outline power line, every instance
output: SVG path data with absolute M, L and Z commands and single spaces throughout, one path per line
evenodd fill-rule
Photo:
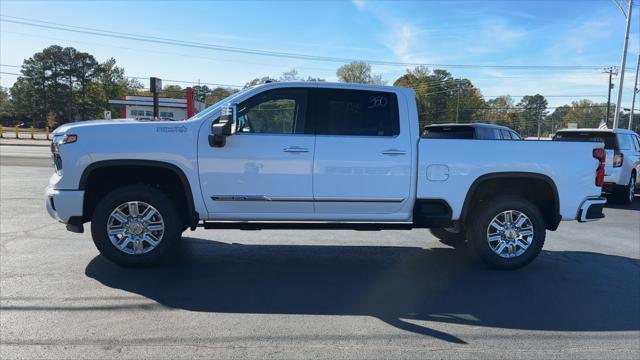
M 201 85 L 208 85 L 222 87 L 237 87 L 241 88 L 245 85 L 226 84 L 210 82 L 197 81 L 177 80 L 167 79 L 163 79 L 163 81 L 173 83 L 193 84 L 194 85 L 200 84 Z M 148 80 L 150 77 L 129 76 L 125 75 L 124 78 L 140 80 Z M 13 75 L 29 78 L 29 76 L 17 73 L 4 72 L 0 72 L 0 73 L 4 74 Z M 0 66 L 6 67 L 10 67 L 21 68 L 20 66 L 3 64 L 0 64 Z
M 0 21 L 35 27 L 106 37 L 176 46 L 254 55 L 315 61 L 346 63 L 358 60 L 377 65 L 402 66 L 421 66 L 447 68 L 472 68 L 505 69 L 552 70 L 585 69 L 600 69 L 604 66 L 558 65 L 491 65 L 469 64 L 445 64 L 402 62 L 368 59 L 363 59 L 332 57 L 286 52 L 228 46 L 172 39 L 168 38 L 104 30 L 94 28 L 75 26 L 40 20 L 4 15 L 0 15 Z
M 195 58 L 219 62 L 228 62 L 238 64 L 244 64 L 274 67 L 278 67 L 282 68 L 282 64 L 277 64 L 261 62 L 255 62 L 233 59 L 224 59 L 173 52 L 161 51 L 120 46 L 108 45 L 103 43 L 89 42 L 76 40 L 72 40 L 55 37 L 47 37 L 24 33 L 3 30 L 2 32 L 4 33 L 37 38 L 40 39 L 47 39 L 59 41 L 67 43 L 91 45 L 119 49 L 129 50 L 137 52 L 143 52 L 184 57 L 192 59 Z M 296 69 L 324 71 L 330 71 L 334 73 L 335 69 L 315 67 L 311 66 L 296 66 Z

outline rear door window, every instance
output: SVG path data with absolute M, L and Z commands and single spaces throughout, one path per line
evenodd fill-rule
M 381 136 L 397 136 L 400 132 L 398 107 L 396 93 L 358 90 L 332 89 L 318 89 L 313 91 L 313 112 L 315 119 L 315 133 L 321 135 Z

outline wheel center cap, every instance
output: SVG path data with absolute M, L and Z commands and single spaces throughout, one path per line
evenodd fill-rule
M 505 236 L 510 239 L 513 239 L 518 237 L 518 235 L 517 231 L 513 229 L 510 229 L 505 232 Z
M 130 223 L 128 227 L 129 231 L 130 232 L 135 235 L 139 235 L 144 231 L 144 227 L 141 223 L 137 221 L 134 221 Z

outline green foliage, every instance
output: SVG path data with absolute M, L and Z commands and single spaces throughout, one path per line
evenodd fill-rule
M 384 85 L 387 83 L 382 79 L 381 75 L 371 75 L 371 67 L 368 63 L 360 61 L 355 61 L 348 64 L 344 65 L 337 69 L 336 74 L 340 82 L 355 83 L 359 83 L 379 85 Z
M 448 71 L 436 68 L 432 73 L 427 67 L 419 66 L 411 70 L 407 68 L 407 73 L 403 75 L 394 82 L 394 86 L 414 88 L 416 95 L 416 100 L 419 116 L 420 127 L 430 124 L 439 123 L 453 123 L 457 121 L 461 123 L 478 121 L 479 114 L 483 112 L 485 103 L 480 90 L 474 87 L 469 79 L 454 79 Z
M 554 120 L 557 125 L 556 129 L 568 127 L 568 123 L 576 123 L 578 127 L 587 128 L 597 128 L 602 120 L 606 118 L 606 103 L 595 103 L 587 99 L 572 102 L 570 106 L 565 106 L 557 108 L 549 117 L 549 118 Z M 611 112 L 611 118 L 613 118 L 614 108 Z
M 516 124 L 514 124 L 516 130 L 524 134 L 531 135 L 529 136 L 537 135 L 538 123 L 542 123 L 547 111 L 546 110 L 548 103 L 546 99 L 541 94 L 537 94 L 532 96 L 524 96 L 516 106 L 520 109 L 520 115 Z
M 513 99 L 507 95 L 505 96 L 501 96 L 487 101 L 485 110 L 482 117 L 483 121 L 497 124 L 509 127 L 515 130 L 518 122 L 519 113 L 517 107 L 516 109 Z
M 229 88 L 217 87 L 211 91 L 210 95 L 206 98 L 204 102 L 207 107 L 237 92 L 239 90 Z
M 0 87 L 0 113 L 10 113 L 12 109 L 12 105 L 10 99 L 10 95 L 7 89 L 1 86 Z
M 63 123 L 83 119 L 101 117 L 103 111 L 108 108 L 108 100 L 119 97 L 138 87 L 139 83 L 127 80 L 124 75 L 124 70 L 115 65 L 115 60 L 111 58 L 103 63 L 98 63 L 96 59 L 90 54 L 78 51 L 74 48 L 54 45 L 34 54 L 31 58 L 24 60 L 21 71 L 22 76 L 18 78 L 11 89 L 11 102 L 16 116 L 22 116 L 32 119 L 34 126 L 44 126 L 48 117 L 55 117 L 59 123 Z

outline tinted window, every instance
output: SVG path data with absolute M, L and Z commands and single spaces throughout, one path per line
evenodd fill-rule
M 399 134 L 399 119 L 396 95 L 392 93 L 354 90 L 331 90 L 319 89 L 314 92 L 314 108 L 313 113 L 315 117 L 315 133 L 322 135 L 383 136 L 394 136 Z
M 245 133 L 266 133 L 285 134 L 304 133 L 304 115 L 306 107 L 306 90 L 298 89 L 280 89 L 263 92 L 249 99 L 238 105 L 237 109 L 238 132 Z
M 614 134 L 610 132 L 597 132 L 593 131 L 589 132 L 571 131 L 564 132 L 558 132 L 553 138 L 553 140 L 570 141 L 597 142 L 601 142 L 605 144 L 605 149 L 617 149 L 617 143 L 616 138 Z
M 635 146 L 634 146 L 632 137 L 628 134 L 618 134 L 618 139 L 619 149 L 622 150 L 635 150 Z
M 514 140 L 521 140 L 521 138 L 516 132 L 510 131 L 511 139 Z
M 636 135 L 634 137 L 636 144 L 636 150 L 639 151 L 640 151 L 640 137 Z
M 492 140 L 499 139 L 500 135 L 498 129 L 493 128 L 489 127 L 479 127 L 476 129 L 477 133 L 477 138 L 479 139 L 488 140 Z
M 475 139 L 475 132 L 473 127 L 469 126 L 430 126 L 426 127 L 424 132 L 423 137 L 428 138 L 451 139 Z
M 507 130 L 502 129 L 500 130 L 501 136 L 501 138 L 504 140 L 511 140 L 511 136 L 509 131 Z

